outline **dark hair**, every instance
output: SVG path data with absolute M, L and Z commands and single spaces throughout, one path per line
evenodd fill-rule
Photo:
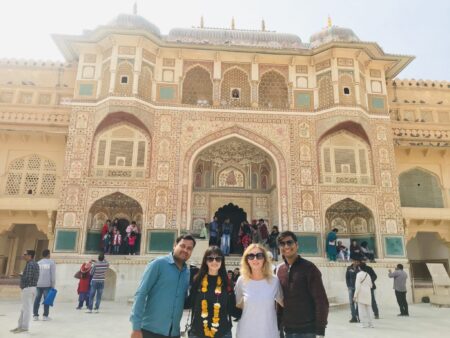
M 222 257 L 222 262 L 220 267 L 218 273 L 222 280 L 222 284 L 225 290 L 227 290 L 229 285 L 227 271 L 225 267 L 225 257 L 223 253 L 219 247 L 215 246 L 210 246 L 205 252 L 203 256 L 202 262 L 200 268 L 198 272 L 194 277 L 193 282 L 196 288 L 199 286 L 204 276 L 208 274 L 208 268 L 206 260 L 208 256 L 212 256 L 213 255 Z
M 297 236 L 291 231 L 284 231 L 279 235 L 278 239 L 278 243 L 279 242 L 285 238 L 287 237 L 291 237 L 294 241 L 296 244 L 298 241 Z
M 264 218 L 263 220 L 262 218 L 257 221 L 262 222 L 260 221 L 264 222 Z
M 131 224 L 134 225 L 132 224 L 136 225 L 136 221 L 132 221 Z
M 228 270 L 227 273 L 231 273 L 234 274 L 233 270 Z
M 195 239 L 191 234 L 187 234 L 185 235 L 181 235 L 176 238 L 176 244 L 177 244 L 182 240 L 188 240 L 193 241 L 193 247 L 195 247 L 196 243 Z
M 333 228 L 332 230 L 333 232 L 337 232 L 340 231 L 336 228 Z
M 368 246 L 368 242 L 367 241 L 363 241 L 360 245 L 362 247 L 366 248 Z
M 46 249 L 42 251 L 42 256 L 44 257 L 48 257 L 50 254 L 50 250 Z
M 98 259 L 99 261 L 103 261 L 105 257 L 104 254 L 105 253 L 102 253 L 98 255 Z
M 403 270 L 403 268 L 404 268 L 402 264 L 398 264 L 397 267 L 398 269 Z
M 278 231 L 279 230 L 277 225 L 274 225 L 272 228 L 277 230 Z
M 33 250 L 26 250 L 27 255 L 29 255 L 33 260 L 35 256 L 35 251 Z

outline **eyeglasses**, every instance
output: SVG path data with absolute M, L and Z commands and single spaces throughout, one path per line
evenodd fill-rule
M 292 247 L 294 245 L 295 241 L 293 240 L 289 240 L 285 241 L 279 241 L 278 245 L 280 246 L 278 247 L 283 247 L 287 246 L 288 247 Z
M 222 262 L 223 257 L 221 256 L 207 256 L 206 259 L 206 261 L 210 263 L 214 261 L 214 260 L 218 263 Z
M 256 258 L 258 260 L 263 260 L 265 258 L 264 253 L 260 253 L 262 252 L 255 254 L 248 254 L 246 257 L 247 260 L 254 260 Z

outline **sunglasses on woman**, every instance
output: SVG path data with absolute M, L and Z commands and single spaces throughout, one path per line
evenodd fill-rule
M 222 262 L 222 256 L 207 256 L 206 259 L 206 261 L 210 263 L 214 261 L 214 260 L 218 263 Z
M 246 257 L 247 260 L 255 260 L 253 259 L 261 260 L 265 258 L 264 254 L 263 253 L 259 253 L 255 254 L 251 253 L 252 254 L 248 254 Z

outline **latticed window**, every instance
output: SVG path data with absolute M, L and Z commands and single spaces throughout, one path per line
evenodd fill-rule
M 319 109 L 326 108 L 332 106 L 334 103 L 334 92 L 332 83 L 331 78 L 331 72 L 327 72 L 317 76 L 317 81 L 319 89 Z
M 9 165 L 8 169 L 5 194 L 10 195 L 49 196 L 53 196 L 55 193 L 56 183 L 56 166 L 55 162 L 41 157 L 35 154 L 15 160 Z
M 355 95 L 354 83 L 353 76 L 353 72 L 345 71 L 340 71 L 339 74 L 339 96 L 340 104 L 343 105 L 352 105 L 352 106 L 356 104 Z
M 149 66 L 144 66 L 139 77 L 139 90 L 138 88 L 139 97 L 144 100 L 149 101 L 151 100 L 152 86 L 152 71 Z
M 212 105 L 213 85 L 210 73 L 205 69 L 199 66 L 196 66 L 188 71 L 183 82 L 182 93 L 182 103 L 186 104 L 199 105 Z
M 333 135 L 321 143 L 321 182 L 327 184 L 371 184 L 370 163 L 369 159 L 370 151 L 368 144 L 356 137 L 346 132 L 340 132 Z
M 260 107 L 276 108 L 289 108 L 288 89 L 286 79 L 282 75 L 275 71 L 270 71 L 262 75 L 258 90 L 258 98 Z
M 126 178 L 144 178 L 147 158 L 147 138 L 140 132 L 127 126 L 120 126 L 103 133 L 97 140 L 94 176 Z
M 133 66 L 130 62 L 126 61 L 121 61 L 118 65 L 116 73 L 115 85 L 115 89 L 114 94 L 122 96 L 132 96 L 133 76 Z
M 241 70 L 242 69 L 234 68 L 225 72 L 221 85 L 221 104 L 235 106 L 250 106 L 251 102 L 251 88 L 249 83 L 248 74 Z

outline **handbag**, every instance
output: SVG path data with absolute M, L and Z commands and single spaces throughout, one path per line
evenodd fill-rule
M 45 305 L 53 306 L 54 302 L 57 292 L 57 290 L 53 288 L 51 288 L 48 293 L 43 302 L 44 306 Z
M 82 275 L 82 274 L 81 270 L 79 270 L 74 274 L 74 278 L 79 279 L 81 279 Z
M 191 321 L 191 313 L 192 309 L 189 309 L 188 315 L 185 326 L 184 331 L 181 331 L 180 336 L 180 338 L 189 338 L 189 333 L 191 326 L 190 319 Z

